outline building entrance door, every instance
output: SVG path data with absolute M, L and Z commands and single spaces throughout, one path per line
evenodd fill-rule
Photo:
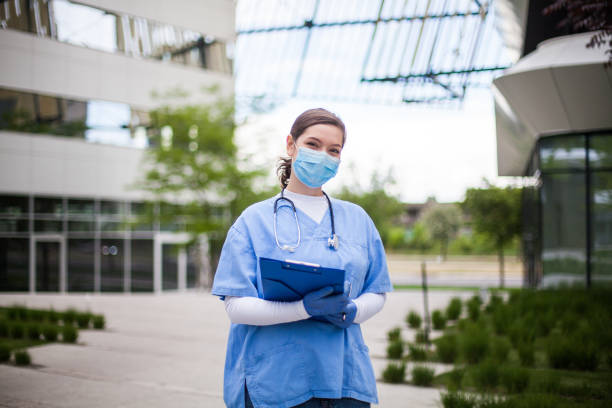
M 65 292 L 65 265 L 66 255 L 65 240 L 63 236 L 59 235 L 34 235 L 32 241 L 33 250 L 31 252 L 31 273 L 30 290 L 38 292 Z

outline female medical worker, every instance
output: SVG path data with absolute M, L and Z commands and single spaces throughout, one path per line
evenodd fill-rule
M 232 323 L 227 346 L 224 380 L 224 401 L 228 407 L 366 407 L 378 402 L 374 372 L 359 325 L 382 309 L 386 293 L 392 290 L 389 278 L 384 250 L 379 234 L 367 213 L 357 205 L 329 197 L 322 191 L 322 185 L 336 174 L 346 136 L 344 123 L 335 115 L 323 109 L 310 109 L 296 119 L 286 140 L 287 158 L 281 160 L 279 168 L 282 190 L 279 195 L 253 205 L 246 209 L 228 231 L 215 276 L 212 293 L 225 301 L 225 307 Z M 293 302 L 276 302 L 263 299 L 258 261 L 260 257 L 297 260 L 345 270 L 345 294 L 331 294 L 332 288 L 325 288 L 309 293 L 301 300 Z

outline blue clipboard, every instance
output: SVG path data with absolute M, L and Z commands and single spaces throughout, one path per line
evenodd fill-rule
M 302 299 L 304 295 L 312 291 L 328 286 L 332 286 L 334 290 L 333 294 L 339 294 L 344 292 L 345 271 L 340 269 L 328 268 L 313 264 L 288 260 L 284 261 L 276 260 L 263 257 L 259 259 L 262 284 L 263 297 L 267 300 L 280 301 L 294 301 Z

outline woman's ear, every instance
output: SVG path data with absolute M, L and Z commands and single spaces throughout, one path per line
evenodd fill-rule
M 289 134 L 286 139 L 286 147 L 287 155 L 293 157 L 296 151 L 296 145 L 294 140 L 291 134 Z

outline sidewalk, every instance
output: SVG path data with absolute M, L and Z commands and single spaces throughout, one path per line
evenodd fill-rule
M 105 314 L 108 328 L 103 331 L 88 330 L 80 331 L 78 345 L 53 344 L 29 349 L 35 366 L 27 369 L 0 363 L 0 407 L 119 407 L 123 408 L 148 407 L 223 407 L 222 390 L 225 347 L 229 325 L 222 302 L 210 294 L 190 292 L 155 295 L 125 294 L 99 295 L 22 295 L 0 294 L 0 305 L 20 303 L 28 306 L 46 308 L 53 306 L 57 311 L 72 307 Z M 422 310 L 423 301 L 420 290 L 396 291 L 389 295 L 384 310 L 363 325 L 364 336 L 369 348 L 378 379 L 385 366 L 386 332 L 393 327 L 403 325 L 404 317 L 409 309 Z M 400 385 L 378 383 L 380 407 L 439 407 L 439 390 Z M 472 292 L 432 291 L 430 295 L 430 310 L 445 306 L 451 297 L 457 295 L 467 298 Z M 436 370 L 445 369 L 439 365 Z

